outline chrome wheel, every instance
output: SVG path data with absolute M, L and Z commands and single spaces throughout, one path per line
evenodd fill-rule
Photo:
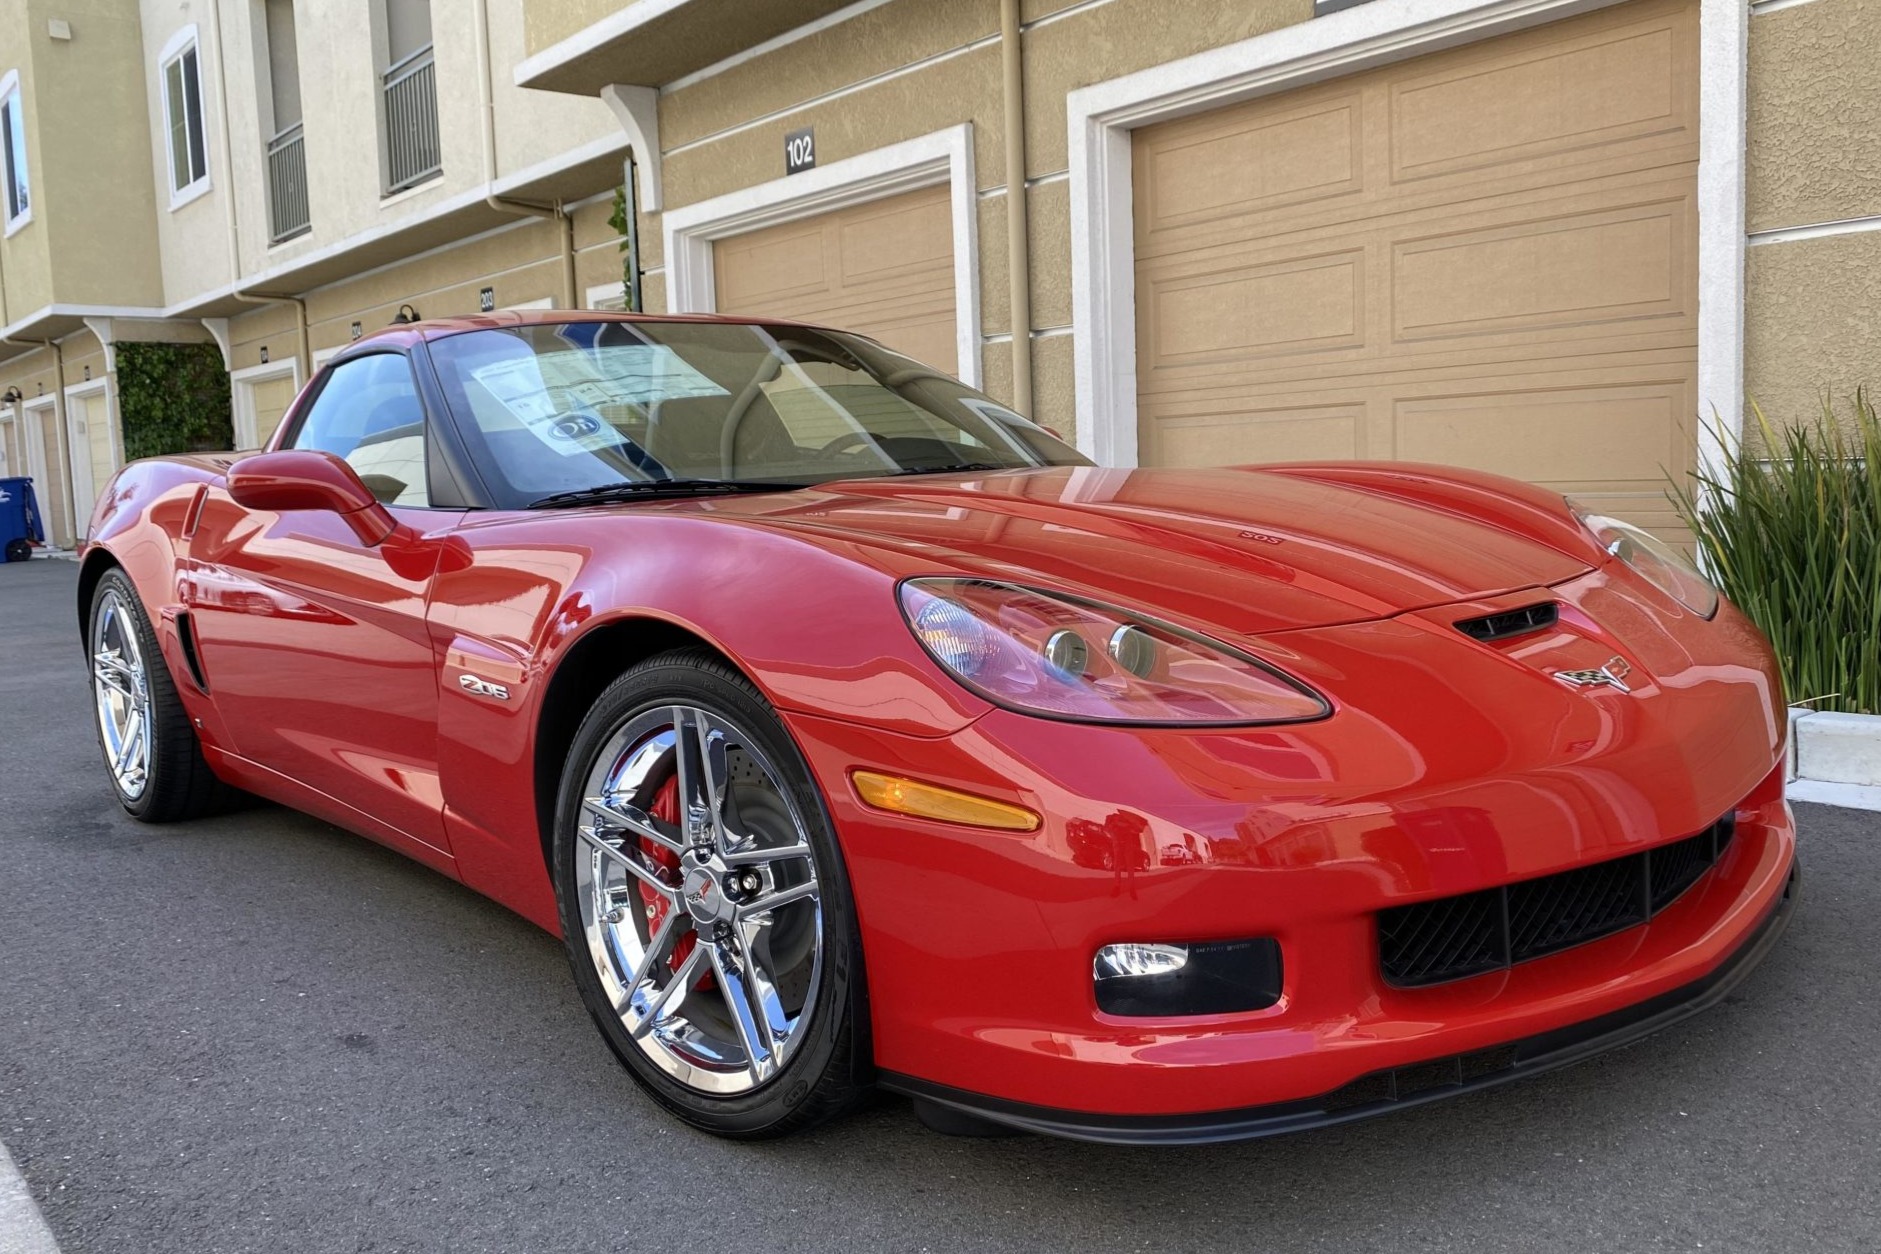
M 750 735 L 725 715 L 678 703 L 630 717 L 608 737 L 586 773 L 576 829 L 574 884 L 586 948 L 614 1012 L 639 1051 L 674 1080 L 702 1094 L 735 1095 L 755 1090 L 779 1074 L 805 1039 L 822 972 L 824 919 L 816 862 L 807 828 L 783 777 Z
M 149 676 L 139 643 L 137 624 L 121 594 L 114 589 L 102 593 L 95 610 L 90 641 L 95 705 L 107 764 L 118 790 L 127 801 L 137 800 L 148 786 L 151 760 L 152 704 Z

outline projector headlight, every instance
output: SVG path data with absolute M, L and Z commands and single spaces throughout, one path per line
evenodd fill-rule
M 1158 620 L 1070 596 L 989 580 L 935 577 L 905 580 L 898 595 L 910 628 L 932 658 L 960 682 L 992 702 L 1018 711 L 1070 720 L 1155 725 L 1247 725 L 1313 720 L 1331 712 L 1330 703 L 1305 685 L 1256 658 Z

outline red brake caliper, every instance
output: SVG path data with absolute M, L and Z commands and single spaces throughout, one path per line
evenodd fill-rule
M 678 780 L 675 776 L 668 779 L 657 791 L 648 812 L 654 819 L 679 827 Z M 649 938 L 656 935 L 674 906 L 670 899 L 643 882 L 637 886 L 647 915 Z M 662 878 L 676 883 L 680 878 L 679 856 L 666 847 L 646 837 L 640 837 L 639 844 L 642 852 L 665 873 Z M 697 943 L 697 933 L 689 932 L 676 941 L 668 964 L 670 969 L 677 971 L 691 954 Z M 712 975 L 706 974 L 694 987 L 700 989 L 711 987 Z

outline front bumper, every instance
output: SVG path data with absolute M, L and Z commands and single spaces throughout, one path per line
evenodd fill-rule
M 1331 1099 L 1355 1110 L 1380 1083 L 1405 1101 L 1412 1069 L 1475 1084 L 1487 1052 L 1556 1037 L 1693 987 L 1733 961 L 1789 891 L 1796 842 L 1782 782 L 1785 724 L 1775 664 L 1755 630 L 1728 606 L 1710 623 L 1649 602 L 1597 574 L 1549 591 L 1564 604 L 1558 629 L 1497 646 L 1476 644 L 1447 621 L 1482 604 L 1301 633 L 1263 646 L 1334 701 L 1336 713 L 1319 723 L 1241 730 L 1067 725 L 998 710 L 947 736 L 920 738 L 787 710 L 785 717 L 822 785 L 844 851 L 863 941 L 874 1059 L 893 1084 L 1034 1118 L 1123 1126 L 1284 1120 L 1319 1121 Z M 1382 973 L 1377 922 L 1385 910 L 1544 877 L 1671 844 L 1703 831 L 1729 813 L 1737 831 L 1726 852 L 1694 886 L 1645 923 L 1489 974 L 1423 987 L 1395 987 Z M 1092 993 L 1092 956 L 1106 943 L 1228 941 L 1271 937 L 1285 957 L 1280 1001 L 1246 1013 L 1157 1018 L 1105 1014 Z M 909 776 L 1030 807 L 1046 819 L 1035 833 L 993 832 L 887 814 L 860 804 L 846 778 L 856 767 Z M 1620 654 L 1634 665 L 1630 690 L 1579 691 L 1555 676 Z M 1555 1051 L 1531 1045 L 1517 1073 Z
M 1793 861 L 1783 892 L 1747 939 L 1712 973 L 1643 1002 L 1577 1024 L 1464 1054 L 1373 1072 L 1320 1097 L 1238 1109 L 1165 1116 L 1119 1116 L 1064 1110 L 996 1099 L 893 1073 L 880 1076 L 881 1086 L 1020 1131 L 1109 1144 L 1144 1145 L 1189 1145 L 1253 1139 L 1335 1125 L 1420 1105 L 1566 1067 L 1639 1040 L 1718 1004 L 1756 968 L 1788 926 L 1800 897 L 1800 870 Z

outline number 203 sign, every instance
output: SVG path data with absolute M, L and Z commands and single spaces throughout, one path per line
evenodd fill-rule
M 806 127 L 786 133 L 785 139 L 785 169 L 787 175 L 809 170 L 815 167 L 816 162 L 815 145 L 813 128 Z

